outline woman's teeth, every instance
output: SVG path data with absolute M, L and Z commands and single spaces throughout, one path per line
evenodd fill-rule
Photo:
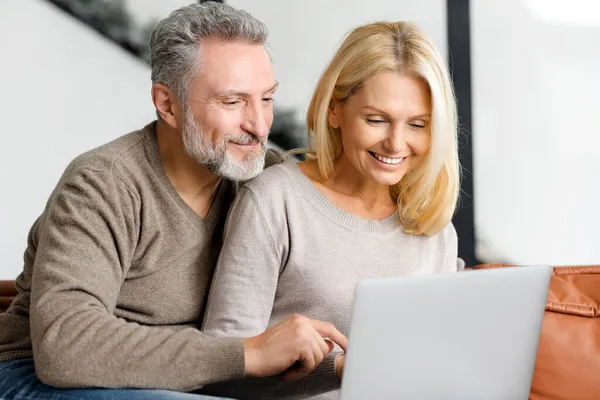
M 371 156 L 372 155 L 378 160 L 386 164 L 393 165 L 395 165 L 401 163 L 404 159 L 404 157 L 398 158 L 392 158 L 383 156 L 373 152 L 370 152 Z

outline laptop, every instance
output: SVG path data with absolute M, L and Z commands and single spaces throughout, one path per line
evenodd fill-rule
M 469 271 L 440 275 L 366 279 L 359 282 L 356 289 L 350 325 L 348 350 L 345 362 L 341 391 L 341 400 L 413 399 L 426 400 L 432 399 L 489 400 L 527 399 L 529 395 L 547 296 L 552 270 L 550 266 L 528 266 Z

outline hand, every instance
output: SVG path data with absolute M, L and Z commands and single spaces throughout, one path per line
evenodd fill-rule
M 284 379 L 298 379 L 307 375 L 311 372 L 321 363 L 323 359 L 334 347 L 334 341 L 345 351 L 347 346 L 347 338 L 342 334 L 330 323 L 310 319 L 300 315 L 295 315 L 281 322 L 255 337 L 244 339 L 245 357 L 245 367 L 247 376 L 261 377 L 270 376 L 285 371 Z
M 342 381 L 345 359 L 345 354 L 343 354 L 336 357 L 335 364 L 336 373 L 338 380 Z

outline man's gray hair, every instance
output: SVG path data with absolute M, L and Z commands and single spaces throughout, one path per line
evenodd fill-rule
M 166 18 L 160 21 L 152 32 L 150 40 L 150 59 L 152 84 L 158 83 L 163 84 L 175 92 L 181 104 L 185 109 L 188 98 L 190 82 L 194 74 L 198 71 L 200 56 L 200 44 L 202 40 L 214 38 L 227 42 L 239 42 L 260 45 L 266 45 L 268 33 L 267 26 L 246 12 L 224 4 L 212 1 L 199 4 L 192 4 L 174 11 Z

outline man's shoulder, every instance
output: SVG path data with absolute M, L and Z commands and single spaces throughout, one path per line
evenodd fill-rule
M 137 158 L 139 150 L 143 147 L 146 131 L 148 127 L 127 133 L 109 142 L 87 151 L 79 155 L 71 162 L 70 167 L 80 168 L 97 169 L 113 168 L 115 163 L 131 163 Z
M 87 151 L 74 158 L 66 169 L 63 178 L 65 178 L 84 171 L 94 171 L 102 174 L 113 175 L 115 174 L 122 178 L 126 176 L 137 174 L 147 161 L 144 145 L 148 138 L 149 132 L 152 129 L 150 124 L 141 129 L 127 133 L 109 142 Z

